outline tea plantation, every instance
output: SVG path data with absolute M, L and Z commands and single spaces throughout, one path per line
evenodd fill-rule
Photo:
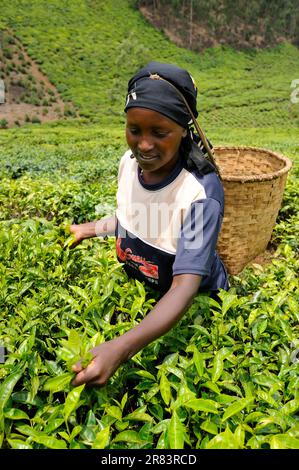
M 0 130 L 0 345 L 5 347 L 5 360 L 0 363 L 0 447 L 18 449 L 122 449 L 126 448 L 165 449 L 299 449 L 298 395 L 299 317 L 298 255 L 299 103 L 291 101 L 291 82 L 299 78 L 299 50 L 287 43 L 273 49 L 237 52 L 229 48 L 208 49 L 202 55 L 178 48 L 147 23 L 128 1 L 1 0 L 0 25 L 20 40 L 66 101 L 74 103 L 79 117 L 43 124 L 31 124 Z M 127 79 L 149 59 L 176 63 L 192 72 L 199 87 L 198 107 L 200 114 L 199 120 L 214 145 L 239 144 L 268 148 L 288 156 L 293 162 L 280 212 L 271 240 L 272 258 L 270 263 L 249 265 L 240 275 L 230 277 L 232 286 L 229 292 L 222 292 L 222 306 L 204 295 L 198 295 L 180 322 L 167 334 L 149 345 L 122 366 L 103 388 L 71 387 L 71 365 L 87 353 L 90 348 L 125 332 L 138 323 L 156 303 L 159 294 L 139 282 L 128 278 L 116 258 L 114 238 L 88 240 L 71 250 L 67 225 L 97 219 L 113 213 L 116 201 L 118 161 L 126 149 L 123 109 Z

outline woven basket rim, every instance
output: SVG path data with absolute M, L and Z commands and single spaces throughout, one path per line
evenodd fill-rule
M 215 151 L 220 150 L 249 150 L 257 153 L 260 152 L 266 153 L 284 162 L 285 166 L 281 169 L 274 172 L 259 175 L 245 176 L 236 176 L 222 175 L 220 166 L 218 166 L 222 180 L 225 181 L 231 181 L 244 183 L 248 182 L 263 181 L 267 181 L 275 179 L 280 177 L 289 171 L 292 166 L 292 161 L 287 157 L 281 154 L 265 148 L 254 147 L 248 146 L 216 146 L 212 149 Z

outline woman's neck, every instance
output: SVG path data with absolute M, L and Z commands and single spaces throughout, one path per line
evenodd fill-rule
M 179 158 L 179 154 L 178 154 L 176 159 L 175 160 L 170 162 L 162 168 L 158 170 L 154 171 L 149 171 L 141 169 L 140 175 L 144 182 L 144 183 L 149 184 L 157 184 L 164 180 L 172 171 L 174 169 L 178 162 Z

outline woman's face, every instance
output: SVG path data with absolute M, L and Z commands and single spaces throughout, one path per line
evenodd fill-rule
M 186 130 L 174 121 L 155 111 L 144 108 L 139 108 L 130 108 L 127 112 L 126 135 L 127 142 L 141 168 L 146 171 L 160 173 L 171 169 L 177 160 L 179 147 L 182 139 L 186 134 Z

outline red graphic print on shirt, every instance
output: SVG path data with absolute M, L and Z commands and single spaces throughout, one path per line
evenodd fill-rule
M 159 279 L 158 272 L 158 265 L 155 264 L 138 255 L 133 254 L 131 248 L 126 248 L 124 251 L 121 247 L 121 238 L 117 238 L 116 247 L 117 256 L 121 261 L 125 262 L 131 260 L 138 264 L 138 268 L 145 276 L 156 279 Z

